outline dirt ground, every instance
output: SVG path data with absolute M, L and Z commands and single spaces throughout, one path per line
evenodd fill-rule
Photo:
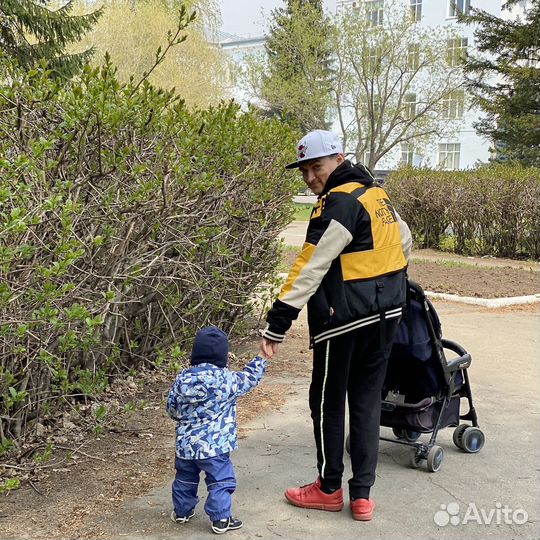
M 90 434 L 81 441 L 68 440 L 55 448 L 54 454 L 37 469 L 27 470 L 25 465 L 0 466 L 0 474 L 4 477 L 22 475 L 28 477 L 19 488 L 0 496 L 0 538 L 102 538 L 106 534 L 93 524 L 113 519 L 115 514 L 124 503 L 172 480 L 174 453 L 174 426 L 164 411 L 165 396 L 171 383 L 171 376 L 153 375 L 138 389 L 135 397 L 146 405 L 139 410 L 125 411 L 98 437 Z M 412 261 L 409 274 L 427 290 L 486 297 L 515 296 L 538 293 L 538 271 L 502 266 L 466 266 L 433 261 Z M 308 348 L 306 323 L 298 323 L 292 328 L 280 350 L 280 362 L 270 366 L 268 377 L 279 377 L 279 381 L 297 375 L 309 375 L 311 354 Z M 239 401 L 239 445 L 246 434 L 245 423 L 267 409 L 279 408 L 286 398 L 288 387 L 285 383 L 263 385 Z M 230 367 L 239 369 L 244 362 L 257 353 L 258 338 L 254 335 L 231 349 L 238 355 Z M 538 305 L 510 308 L 537 313 Z
M 409 277 L 419 283 L 426 291 L 456 294 L 456 295 L 483 298 L 494 298 L 511 297 L 538 294 L 540 290 L 539 272 L 535 271 L 509 267 L 459 266 L 447 261 L 438 262 L 418 259 L 413 258 L 409 265 Z
M 537 264 L 526 262 L 497 259 L 485 259 L 471 258 L 436 252 L 432 250 L 422 250 L 413 252 L 408 269 L 409 277 L 417 282 L 427 291 L 456 294 L 456 295 L 483 298 L 496 298 L 520 296 L 538 294 L 540 290 L 540 277 Z M 296 251 L 287 251 L 284 256 L 288 265 L 292 264 L 296 256 Z

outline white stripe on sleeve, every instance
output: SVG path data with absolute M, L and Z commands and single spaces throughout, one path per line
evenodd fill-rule
M 408 263 L 411 254 L 413 242 L 411 232 L 406 222 L 399 216 L 398 212 L 394 209 L 396 217 L 400 227 L 400 232 L 402 247 L 405 257 Z

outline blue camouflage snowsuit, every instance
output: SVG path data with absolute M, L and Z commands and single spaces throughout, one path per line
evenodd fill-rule
M 167 404 L 167 412 L 176 423 L 176 475 L 173 485 L 173 500 L 176 516 L 187 516 L 198 502 L 197 492 L 200 472 L 205 471 L 208 496 L 204 509 L 212 522 L 231 516 L 231 496 L 237 486 L 229 453 L 237 448 L 236 403 L 237 398 L 248 392 L 259 384 L 268 362 L 260 357 L 256 357 L 246 365 L 243 371 L 235 372 L 225 368 L 221 368 L 211 363 L 201 363 L 179 373 L 169 393 Z

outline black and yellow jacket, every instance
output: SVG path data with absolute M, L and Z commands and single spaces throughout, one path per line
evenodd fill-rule
M 308 321 L 312 343 L 316 343 L 379 321 L 401 316 L 406 294 L 405 270 L 407 265 L 406 252 L 410 252 L 412 243 L 409 229 L 394 209 L 386 193 L 363 168 L 344 161 L 330 176 L 312 211 L 305 242 L 278 297 L 267 316 L 267 326 L 263 333 L 264 338 L 280 343 L 306 302 L 308 306 Z

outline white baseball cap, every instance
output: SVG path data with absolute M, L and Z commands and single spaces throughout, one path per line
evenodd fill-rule
M 314 130 L 305 135 L 299 142 L 297 148 L 297 161 L 293 163 L 286 165 L 286 169 L 298 168 L 303 162 L 336 154 L 343 153 L 343 146 L 340 137 L 334 132 L 323 130 Z

